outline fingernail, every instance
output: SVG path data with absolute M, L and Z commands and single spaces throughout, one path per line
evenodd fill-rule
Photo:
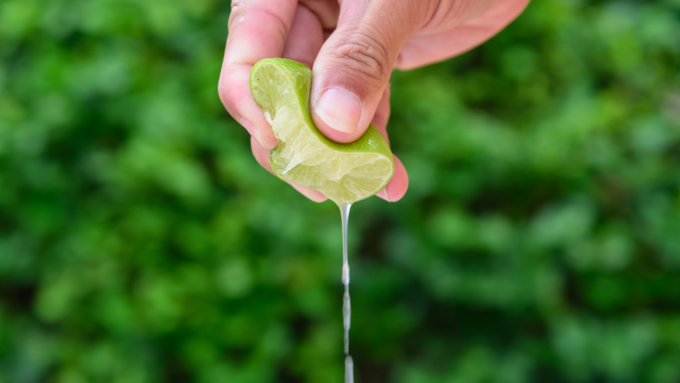
M 253 137 L 264 147 L 263 143 L 262 143 L 257 130 L 251 122 L 244 118 L 240 118 L 239 123 L 247 130 L 249 134 Z
M 295 189 L 306 197 L 313 201 L 318 203 L 326 201 L 326 197 L 321 193 L 312 189 L 305 187 L 305 186 L 290 182 L 292 183 L 288 183 L 295 188 Z
M 275 148 L 277 143 L 266 142 L 261 136 L 260 132 L 250 121 L 244 118 L 240 118 L 239 122 L 249 133 L 253 137 L 265 148 L 270 149 Z
M 376 194 L 377 196 L 384 199 L 389 202 L 389 197 L 387 189 L 387 187 L 386 187 L 380 191 Z
M 362 111 L 362 105 L 358 97 L 344 90 L 337 88 L 330 88 L 325 91 L 317 102 L 315 108 L 315 113 L 327 124 L 333 129 L 339 131 L 346 133 L 352 133 L 357 130 Z

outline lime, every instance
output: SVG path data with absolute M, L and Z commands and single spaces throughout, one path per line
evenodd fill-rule
M 328 139 L 319 132 L 312 121 L 309 109 L 309 100 L 312 81 L 312 72 L 305 65 L 292 60 L 275 58 L 262 60 L 253 67 L 250 77 L 250 87 L 255 100 L 263 110 L 265 116 L 272 126 L 274 134 L 278 140 L 278 145 L 270 153 L 270 164 L 275 174 L 283 180 L 300 184 L 321 192 L 336 203 L 351 203 L 370 197 L 385 187 L 392 176 L 395 168 L 392 154 L 386 140 L 372 124 L 356 142 L 345 144 L 336 143 Z

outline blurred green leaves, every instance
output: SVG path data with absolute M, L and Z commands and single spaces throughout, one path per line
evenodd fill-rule
M 161 382 L 341 382 L 342 374 L 339 213 L 331 203 L 313 204 L 260 168 L 250 154 L 247 133 L 228 117 L 216 95 L 230 4 L 210 0 L 143 1 L 5 0 L 0 6 L 0 383 Z M 680 377 L 680 151 L 680 4 L 677 0 L 645 1 L 535 1 L 512 26 L 479 48 L 447 62 L 393 76 L 391 143 L 411 174 L 408 196 L 395 205 L 372 199 L 354 206 L 350 231 L 353 303 L 352 348 L 359 381 L 408 383 L 449 382 L 677 382 Z

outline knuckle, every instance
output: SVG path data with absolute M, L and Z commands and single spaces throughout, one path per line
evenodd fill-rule
M 228 24 L 228 28 L 231 29 L 235 20 L 242 14 L 245 8 L 245 5 L 247 0 L 232 0 L 231 5 L 231 10 Z
M 228 111 L 232 112 L 233 101 L 231 95 L 231 87 L 227 83 L 227 82 L 222 79 L 219 79 L 217 88 L 219 97 L 221 101 L 225 107 Z
M 218 94 L 223 103 L 228 96 L 228 89 L 226 85 L 222 79 L 221 78 L 218 82 L 217 91 L 218 89 Z
M 231 31 L 247 18 L 255 20 L 259 20 L 264 23 L 273 24 L 277 29 L 279 39 L 283 42 L 286 40 L 290 27 L 280 15 L 261 5 L 248 0 L 233 0 L 231 4 L 231 11 L 228 23 L 228 29 Z
M 383 83 L 389 78 L 390 72 L 390 67 L 388 63 L 387 50 L 385 46 L 376 39 L 363 32 L 355 32 L 354 34 L 340 43 L 334 51 L 337 58 L 345 65 L 347 70 L 359 73 L 368 80 L 378 83 Z

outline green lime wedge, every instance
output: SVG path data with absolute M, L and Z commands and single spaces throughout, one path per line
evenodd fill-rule
M 392 176 L 395 168 L 392 154 L 386 140 L 372 124 L 356 142 L 345 144 L 336 143 L 328 139 L 319 132 L 312 121 L 309 109 L 309 100 L 312 81 L 312 72 L 304 65 L 292 60 L 275 58 L 260 61 L 253 67 L 250 77 L 250 87 L 255 100 L 263 110 L 265 116 L 272 126 L 274 134 L 278 140 L 278 145 L 270 153 L 270 164 L 275 174 L 283 180 L 300 184 L 321 192 L 336 203 L 351 203 L 370 197 L 385 187 Z

